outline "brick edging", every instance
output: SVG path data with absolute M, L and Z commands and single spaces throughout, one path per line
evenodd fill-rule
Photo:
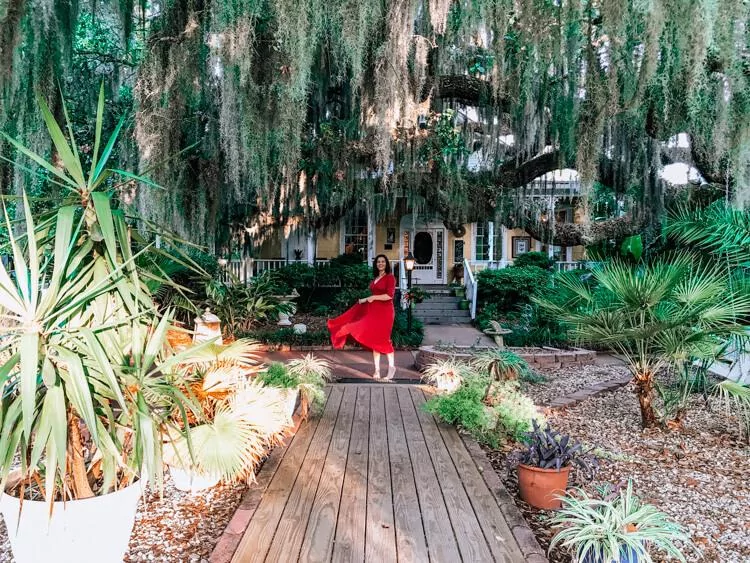
M 265 492 L 281 462 L 292 439 L 300 427 L 302 419 L 296 414 L 294 420 L 295 424 L 288 438 L 282 446 L 275 447 L 270 453 L 256 477 L 256 481 L 249 486 L 238 506 L 213 549 L 208 559 L 209 563 L 230 563 Z
M 502 512 L 517 544 L 520 548 L 526 563 L 549 563 L 544 551 L 514 500 L 503 484 L 500 478 L 477 441 L 465 433 L 459 432 L 461 438 L 488 488 L 492 493 Z
M 555 409 L 559 409 L 571 407 L 585 400 L 620 388 L 630 383 L 633 378 L 630 375 L 608 380 L 596 384 L 589 387 L 585 387 L 571 394 L 556 398 L 543 404 L 542 406 Z

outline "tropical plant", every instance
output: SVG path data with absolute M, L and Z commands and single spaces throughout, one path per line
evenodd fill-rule
M 744 436 L 750 444 L 750 386 L 741 384 L 730 380 L 726 380 L 716 384 L 713 388 L 713 393 L 724 404 L 725 408 L 728 412 L 733 412 L 738 417 L 740 434 Z
M 0 370 L 2 437 L 0 444 L 0 474 L 3 485 L 20 459 L 20 492 L 33 481 L 48 501 L 85 498 L 112 491 L 144 475 L 156 484 L 161 483 L 161 435 L 173 407 L 185 415 L 196 406 L 180 391 L 181 377 L 176 368 L 183 356 L 169 353 L 165 337 L 170 324 L 169 313 L 159 319 L 134 265 L 123 215 L 112 211 L 106 193 L 91 193 L 93 206 L 81 215 L 73 205 L 59 208 L 53 230 L 35 225 L 26 202 L 24 247 L 11 235 L 10 243 L 15 269 L 13 277 L 0 264 L 0 305 L 3 311 L 5 337 L 0 350 L 10 356 Z
M 526 449 L 516 455 L 518 462 L 522 464 L 543 469 L 553 469 L 558 471 L 564 467 L 575 465 L 590 477 L 597 466 L 596 458 L 583 449 L 583 445 L 572 439 L 568 435 L 564 435 L 553 429 L 547 424 L 543 429 L 537 421 L 532 420 L 532 430 L 523 438 L 527 445 Z
M 550 542 L 550 551 L 559 545 L 573 552 L 576 561 L 591 563 L 610 563 L 626 557 L 633 561 L 652 563 L 652 550 L 657 550 L 684 563 L 686 559 L 676 542 L 689 543 L 689 537 L 685 530 L 668 516 L 651 505 L 642 503 L 634 493 L 632 481 L 628 481 L 627 487 L 614 494 L 602 489 L 598 498 L 582 490 L 560 497 L 563 506 L 551 519 L 550 524 L 559 530 Z
M 325 403 L 325 394 L 324 389 L 326 384 L 332 381 L 333 377 L 329 362 L 310 353 L 303 357 L 290 360 L 287 364 L 287 369 L 290 374 L 298 378 L 301 397 L 301 416 L 304 420 L 310 411 L 315 414 L 321 411 Z
M 488 373 L 493 381 L 502 381 L 517 380 L 530 371 L 530 368 L 527 362 L 517 354 L 511 351 L 497 348 L 490 348 L 476 356 L 472 361 L 472 364 L 477 371 Z
M 665 369 L 680 369 L 697 361 L 713 361 L 723 351 L 725 339 L 745 332 L 743 320 L 750 316 L 750 295 L 741 284 L 733 283 L 732 273 L 728 269 L 699 261 L 688 254 L 683 253 L 636 265 L 613 261 L 593 270 L 594 285 L 584 282 L 577 276 L 559 276 L 556 288 L 567 297 L 554 300 L 538 298 L 537 303 L 553 315 L 570 324 L 574 336 L 580 341 L 607 347 L 622 355 L 634 379 L 644 428 L 654 426 L 658 421 L 653 396 L 657 373 Z
M 257 468 L 273 446 L 278 444 L 293 424 L 279 396 L 261 384 L 245 379 L 231 384 L 231 390 L 213 402 L 208 420 L 190 427 L 185 436 L 178 436 L 171 444 L 167 459 L 171 465 L 189 469 L 197 475 L 217 477 L 226 482 L 236 482 L 242 480 L 253 480 Z

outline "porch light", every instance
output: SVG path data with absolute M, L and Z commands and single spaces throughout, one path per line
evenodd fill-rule
M 410 251 L 406 257 L 405 256 L 404 263 L 405 269 L 410 272 L 413 271 L 415 264 L 415 259 L 413 255 Z

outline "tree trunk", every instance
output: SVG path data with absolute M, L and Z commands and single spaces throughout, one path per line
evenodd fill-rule
M 636 386 L 636 393 L 640 406 L 643 428 L 652 428 L 657 426 L 658 422 L 653 405 L 653 375 L 649 373 L 636 374 L 635 380 Z
M 89 483 L 83 453 L 83 447 L 79 425 L 79 419 L 75 414 L 71 412 L 69 418 L 69 431 L 68 454 L 72 477 L 72 488 L 76 499 L 92 498 L 94 494 Z

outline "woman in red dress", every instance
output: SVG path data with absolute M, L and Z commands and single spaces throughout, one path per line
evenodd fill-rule
M 338 349 L 343 348 L 349 335 L 363 346 L 372 350 L 375 369 L 373 378 L 380 379 L 380 354 L 387 354 L 389 368 L 385 380 L 392 380 L 395 374 L 394 352 L 391 337 L 395 314 L 393 299 L 395 291 L 396 281 L 391 272 L 390 262 L 385 255 L 378 255 L 375 260 L 373 270 L 373 280 L 370 285 L 371 296 L 363 299 L 337 318 L 327 321 L 333 346 Z

